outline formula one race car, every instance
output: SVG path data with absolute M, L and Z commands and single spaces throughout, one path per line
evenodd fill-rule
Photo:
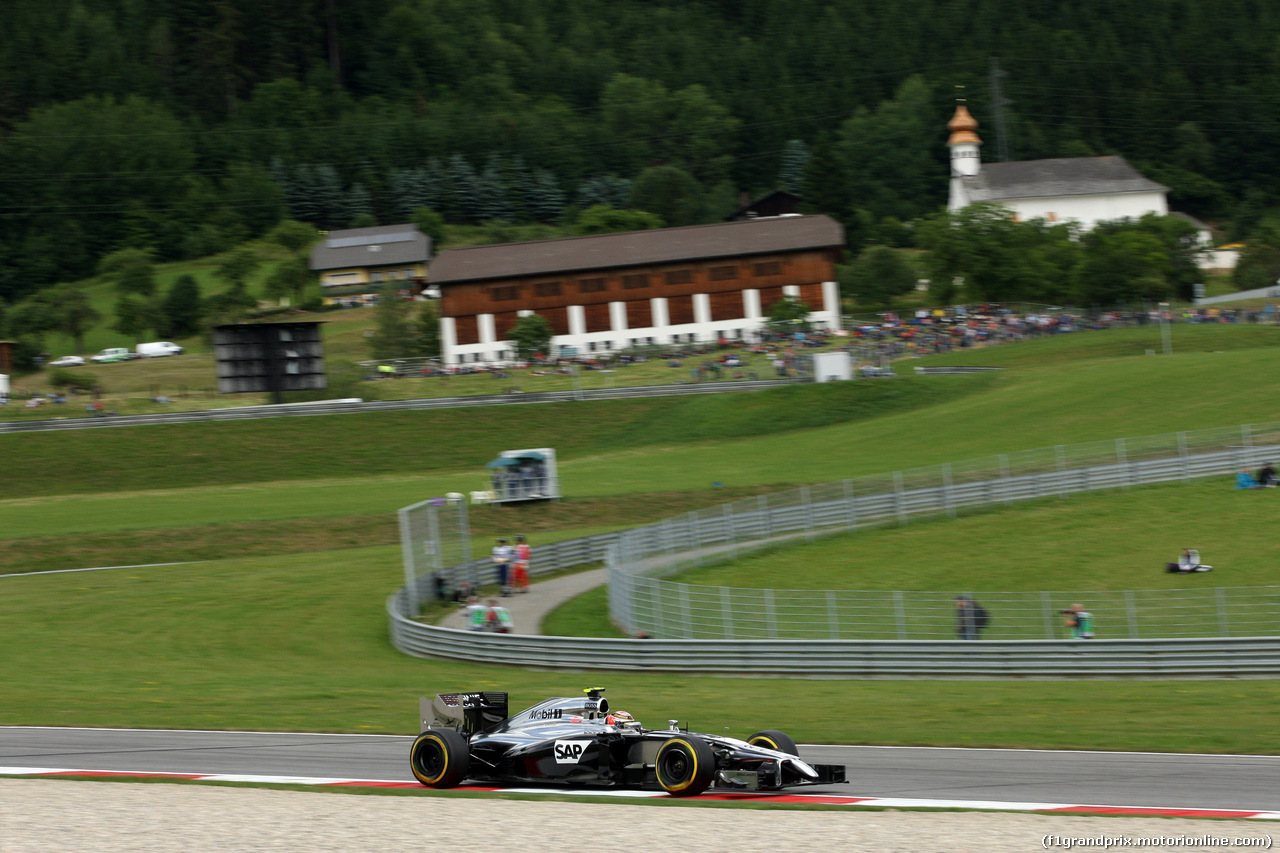
M 844 765 L 811 765 L 801 760 L 793 740 L 781 732 L 767 729 L 742 740 L 721 735 L 692 733 L 669 720 L 667 729 L 647 730 L 624 712 L 612 712 L 601 688 L 590 688 L 579 698 L 551 698 L 509 717 L 507 693 L 501 692 L 442 693 L 433 700 L 420 700 L 422 731 L 411 746 L 410 761 L 413 774 L 425 787 L 451 788 L 468 779 L 480 782 L 509 784 L 552 783 L 608 788 L 660 788 L 673 796 L 696 796 L 711 786 L 741 790 L 774 791 L 784 787 L 845 782 Z

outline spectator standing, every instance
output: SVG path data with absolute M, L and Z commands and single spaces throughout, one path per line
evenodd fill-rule
M 492 551 L 492 559 L 497 567 L 499 584 L 503 597 L 510 594 L 509 584 L 511 567 L 514 556 L 514 550 L 508 543 L 507 538 L 499 538 Z
M 978 602 L 966 595 L 955 596 L 956 616 L 956 628 L 957 638 L 963 640 L 977 640 L 981 630 L 987 626 L 989 619 L 989 614 Z
M 529 589 L 529 568 L 531 560 L 531 548 L 527 543 L 524 535 L 517 535 L 514 550 L 513 586 L 519 593 L 527 593 Z
M 1065 617 L 1064 622 L 1071 630 L 1073 639 L 1094 639 L 1093 624 L 1093 614 L 1088 611 L 1079 603 L 1075 603 L 1069 610 L 1063 611 Z

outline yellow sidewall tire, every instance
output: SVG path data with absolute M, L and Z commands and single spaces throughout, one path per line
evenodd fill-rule
M 452 730 L 425 731 L 413 742 L 410 755 L 411 770 L 416 779 L 425 786 L 439 788 L 455 787 L 465 778 L 469 765 L 469 746 L 465 738 Z
M 658 781 L 662 788 L 673 796 L 696 796 L 706 790 L 715 778 L 715 756 L 709 745 L 700 738 L 689 736 L 670 738 L 660 747 L 655 763 L 655 770 Z M 679 778 L 673 778 L 671 772 L 674 768 L 679 770 Z

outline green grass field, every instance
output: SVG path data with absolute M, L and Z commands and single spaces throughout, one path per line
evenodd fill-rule
M 581 688 L 600 674 L 536 672 L 407 658 L 392 650 L 386 636 L 385 599 L 402 582 L 394 526 L 387 519 L 396 507 L 448 491 L 481 487 L 484 462 L 501 449 L 545 444 L 559 449 L 566 500 L 554 506 L 475 512 L 476 531 L 539 530 L 539 542 L 642 522 L 766 490 L 1055 444 L 1274 420 L 1279 330 L 1188 326 L 1172 358 L 1146 356 L 1141 330 L 1083 335 L 997 349 L 1010 370 L 995 374 L 824 385 L 693 399 L 371 415 L 0 436 L 7 464 L 0 473 L 0 533 L 4 571 L 156 561 L 165 554 L 208 561 L 191 565 L 0 579 L 0 677 L 6 685 L 0 723 L 410 732 L 418 695 L 446 689 L 510 689 L 517 704 Z M 614 698 L 647 720 L 678 710 L 695 725 L 729 724 L 742 731 L 785 723 L 796 737 L 810 742 L 1024 746 L 1277 753 L 1279 681 L 916 682 L 720 679 L 677 674 L 611 673 L 605 680 Z M 1125 552 L 1159 584 L 1158 567 L 1187 532 L 1203 536 L 1197 547 L 1256 582 L 1266 575 L 1274 492 L 1239 495 L 1209 483 L 1093 496 L 865 534 L 847 541 L 882 567 L 918 550 L 917 588 L 939 588 L 952 581 L 931 562 L 940 550 L 987 552 L 1004 567 L 986 588 L 1086 587 L 1044 581 L 1072 568 L 1061 552 Z M 1127 519 L 1155 516 L 1173 542 L 1138 533 Z M 776 719 L 779 690 L 815 701 L 787 703 L 786 721 Z M 1000 545 L 1013 530 L 1025 548 Z M 1075 357 L 1046 351 L 1076 345 Z
M 188 566 L 6 579 L 0 606 L 5 648 L 0 670 L 6 686 L 0 724 L 30 724 L 409 733 L 414 729 L 418 696 L 451 689 L 505 689 L 517 705 L 606 683 L 614 702 L 644 721 L 664 721 L 673 710 L 692 724 L 743 733 L 782 724 L 804 742 L 1059 747 L 1227 752 L 1276 752 L 1280 727 L 1272 710 L 1280 696 L 1276 681 L 1210 682 L 956 682 L 812 681 L 727 679 L 671 674 L 529 672 L 518 669 L 408 658 L 392 649 L 386 639 L 385 595 L 399 583 L 399 554 L 393 545 L 324 554 L 226 560 Z M 805 701 L 778 702 L 779 692 Z

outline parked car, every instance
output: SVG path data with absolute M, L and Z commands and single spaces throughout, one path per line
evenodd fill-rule
M 52 360 L 48 362 L 48 366 L 53 367 L 62 367 L 81 366 L 86 363 L 83 357 L 72 355 L 67 355 Z
M 128 360 L 138 357 L 127 348 L 116 347 L 104 349 L 96 355 L 92 356 L 91 360 L 96 363 L 108 363 Z
M 169 342 L 150 342 L 137 344 L 136 353 L 139 357 L 147 358 L 182 354 L 186 351 L 182 346 Z

